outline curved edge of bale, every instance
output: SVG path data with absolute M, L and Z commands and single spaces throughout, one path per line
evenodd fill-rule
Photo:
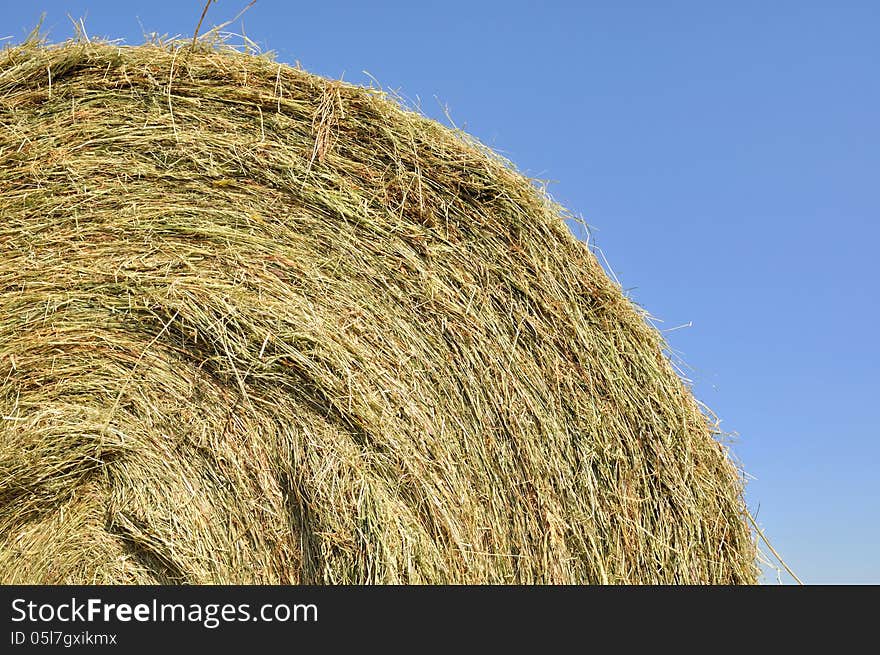
M 743 499 L 743 479 L 705 414 L 663 353 L 663 339 L 562 221 L 565 212 L 508 163 L 471 138 L 408 110 L 379 92 L 317 77 L 266 58 L 202 46 L 71 43 L 6 49 L 0 67 L 0 193 L 8 219 L 0 228 L 0 567 L 5 582 L 264 582 L 299 583 L 499 582 L 750 583 L 757 579 L 756 548 Z

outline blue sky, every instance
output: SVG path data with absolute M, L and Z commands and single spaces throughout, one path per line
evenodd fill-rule
M 687 363 L 697 396 L 721 417 L 723 428 L 738 434 L 732 449 L 752 477 L 746 498 L 772 542 L 806 583 L 880 583 L 880 431 L 877 414 L 880 360 L 877 254 L 880 226 L 880 2 L 555 2 L 489 1 L 308 3 L 261 0 L 228 30 L 242 33 L 287 61 L 331 77 L 370 83 L 364 71 L 440 119 L 446 105 L 454 122 L 507 156 L 529 175 L 551 181 L 551 195 L 591 224 L 594 239 L 630 296 L 661 320 L 671 346 Z M 105 1 L 18 0 L 0 6 L 0 36 L 20 40 L 46 10 L 45 26 L 56 41 L 72 33 L 66 14 L 84 17 L 88 33 L 140 43 L 143 31 L 190 36 L 201 11 L 200 0 Z M 210 9 L 206 25 L 229 20 L 247 1 L 221 0 Z

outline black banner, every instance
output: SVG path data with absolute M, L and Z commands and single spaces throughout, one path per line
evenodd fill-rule
M 4 631 L 0 640 L 0 653 L 40 649 L 87 648 L 94 651 L 129 652 L 159 648 L 199 647 L 226 650 L 285 645 L 283 653 L 318 647 L 329 653 L 358 643 L 375 648 L 465 648 L 510 646 L 568 650 L 573 642 L 595 651 L 607 638 L 624 647 L 640 642 L 675 642 L 709 629 L 732 643 L 768 629 L 778 635 L 803 634 L 804 630 L 832 627 L 845 638 L 866 628 L 865 616 L 876 612 L 877 587 L 826 588 L 762 587 L 747 588 L 627 587 L 212 587 L 0 586 Z

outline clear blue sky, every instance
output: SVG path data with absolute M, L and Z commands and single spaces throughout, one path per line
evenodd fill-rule
M 753 477 L 746 498 L 771 540 L 798 574 L 808 583 L 880 583 L 880 430 L 878 426 L 880 287 L 877 259 L 880 220 L 880 2 L 633 2 L 517 1 L 369 2 L 261 0 L 243 16 L 245 34 L 281 59 L 334 78 L 367 83 L 367 71 L 384 86 L 420 102 L 426 114 L 442 118 L 441 101 L 457 124 L 510 157 L 525 173 L 552 181 L 551 194 L 594 227 L 594 238 L 625 288 L 668 328 L 693 323 L 666 336 L 690 367 L 697 395 L 722 418 L 724 428 L 739 434 L 733 450 Z M 21 40 L 45 10 L 51 38 L 59 40 L 72 33 L 66 14 L 85 16 L 88 33 L 140 43 L 143 31 L 190 36 L 201 11 L 201 0 L 105 1 L 17 0 L 0 7 L 0 36 Z M 247 0 L 220 0 L 207 15 L 209 25 L 231 19 Z M 227 29 L 242 32 L 241 20 Z

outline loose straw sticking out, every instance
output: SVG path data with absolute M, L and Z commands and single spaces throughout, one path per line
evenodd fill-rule
M 4 50 L 0 69 L 0 151 L 7 154 L 0 165 L 0 362 L 10 362 L 0 377 L 0 450 L 0 583 L 755 583 L 757 534 L 743 503 L 742 475 L 713 436 L 715 427 L 663 354 L 664 341 L 562 220 L 569 215 L 503 159 L 469 137 L 409 111 L 379 92 L 329 80 L 220 45 L 181 52 L 180 43 L 122 47 L 92 40 L 51 46 L 33 42 Z
M 255 4 L 257 0 L 251 0 L 234 18 L 212 28 L 208 33 L 217 32 L 227 26 L 234 22 L 250 9 Z M 202 24 L 211 5 L 218 0 L 208 0 L 203 10 L 196 27 L 191 45 L 194 49 L 197 42 L 197 38 Z M 252 43 L 250 40 L 246 39 L 247 43 Z
M 803 586 L 804 583 L 801 580 L 787 564 L 777 551 L 775 549 L 757 523 L 751 513 L 746 514 L 750 522 L 757 534 L 771 552 L 778 562 L 782 565 L 785 570 L 799 585 Z
M 195 48 L 199 31 L 204 20 L 210 7 L 217 0 L 208 0 L 205 5 L 195 29 L 192 42 L 192 48 Z

